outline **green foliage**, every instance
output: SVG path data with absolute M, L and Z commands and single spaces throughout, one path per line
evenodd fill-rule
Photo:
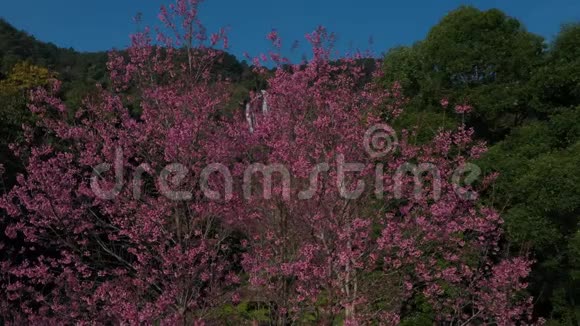
M 399 82 L 402 87 L 404 92 L 409 95 L 415 95 L 419 93 L 423 76 L 421 73 L 422 71 L 419 46 L 419 44 L 412 47 L 397 47 L 389 50 L 383 62 L 383 66 L 386 73 L 383 81 L 391 85 L 394 81 Z
M 5 21 L 0 18 L 0 72 L 6 74 L 18 63 L 25 61 L 37 66 L 46 68 L 59 74 L 59 78 L 63 83 L 65 94 L 73 89 L 74 84 L 80 83 L 93 86 L 97 82 L 105 82 L 107 54 L 105 52 L 89 53 L 80 53 L 70 49 L 65 49 L 59 48 L 53 44 L 41 42 L 26 33 L 16 29 Z
M 452 128 L 465 117 L 465 123 L 476 129 L 477 135 L 493 145 L 488 152 L 478 163 L 485 173 L 500 172 L 500 178 L 482 198 L 501 211 L 506 223 L 506 240 L 514 253 L 530 253 L 537 261 L 533 271 L 530 290 L 537 299 L 537 314 L 546 317 L 552 324 L 573 325 L 580 323 L 580 314 L 577 303 L 580 299 L 579 267 L 580 181 L 580 59 L 580 23 L 566 25 L 547 48 L 542 38 L 526 31 L 520 22 L 496 9 L 484 11 L 471 7 L 460 7 L 447 15 L 430 31 L 425 39 L 409 47 L 400 47 L 389 50 L 382 65 L 386 75 L 380 82 L 387 88 L 398 82 L 410 101 L 405 113 L 394 125 L 399 129 L 408 129 L 418 126 L 417 142 L 422 142 L 432 137 L 439 128 Z M 453 105 L 467 103 L 474 107 L 473 112 L 463 117 L 453 112 Z M 413 324 L 422 323 L 420 314 L 404 321 Z M 444 110 L 440 101 L 448 98 L 450 106 Z
M 219 310 L 214 313 L 215 319 L 220 320 L 226 325 L 234 325 L 249 324 L 249 322 L 257 322 L 259 323 L 268 322 L 270 318 L 270 310 L 265 306 L 260 306 L 247 301 L 243 301 L 236 305 L 228 304 L 222 306 Z
M 441 109 L 438 111 L 429 111 L 415 110 L 412 108 L 407 109 L 391 124 L 398 130 L 406 129 L 412 126 L 413 134 L 412 139 L 413 143 L 422 144 L 427 142 L 442 129 L 450 130 L 458 126 L 457 120 Z
M 577 121 L 580 121 L 580 107 L 558 110 L 545 121 L 534 121 L 515 130 L 503 141 L 492 147 L 489 153 L 479 162 L 485 172 L 500 171 L 500 177 L 488 197 L 499 209 L 503 209 L 506 222 L 507 236 L 514 251 L 531 251 L 537 262 L 532 275 L 531 291 L 538 297 L 537 311 L 562 322 L 566 325 L 579 321 L 576 310 L 576 303 L 580 298 L 577 257 L 580 216 L 580 132 Z
M 561 31 L 555 39 L 551 46 L 543 66 L 536 71 L 533 77 L 533 83 L 534 91 L 532 95 L 536 100 L 536 105 L 539 111 L 549 113 L 558 108 L 578 105 L 580 102 L 580 23 L 563 26 Z
M 403 47 L 390 51 L 385 58 L 384 67 L 388 75 L 383 82 L 387 85 L 399 80 L 407 95 L 412 98 L 411 107 L 423 110 L 440 109 L 440 100 L 447 97 L 453 105 L 467 102 L 476 108 L 467 121 L 478 129 L 479 134 L 491 141 L 499 140 L 509 129 L 522 123 L 531 114 L 530 95 L 530 80 L 535 69 L 541 62 L 543 47 L 543 38 L 526 31 L 516 19 L 507 16 L 498 10 L 481 11 L 472 7 L 462 7 L 446 15 L 429 33 L 426 39 L 409 48 Z
M 416 295 L 413 300 L 410 304 L 409 310 L 412 311 L 409 315 L 401 320 L 400 326 L 430 326 L 434 325 L 435 321 L 435 314 L 432 308 L 425 298 L 421 295 Z

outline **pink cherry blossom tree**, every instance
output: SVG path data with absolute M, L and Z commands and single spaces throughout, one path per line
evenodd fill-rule
M 211 48 L 225 39 L 221 33 L 213 35 L 209 41 L 197 18 L 197 1 L 179 1 L 174 5 L 162 9 L 160 17 L 173 37 L 157 32 L 157 44 L 153 43 L 147 30 L 133 37 L 133 45 L 124 53 L 111 52 L 108 64 L 111 88 L 101 88 L 78 108 L 68 108 L 56 96 L 58 82 L 52 90 L 39 89 L 32 96 L 31 108 L 40 118 L 37 129 L 44 130 L 47 141 L 39 143 L 32 133 L 20 153 L 27 162 L 27 174 L 18 177 L 18 185 L 2 198 L 0 206 L 8 212 L 6 234 L 10 239 L 23 238 L 19 259 L 8 259 L 1 262 L 2 293 L 6 293 L 0 313 L 6 321 L 36 323 L 119 322 L 138 323 L 159 321 L 170 324 L 181 323 L 187 324 L 203 319 L 216 307 L 231 301 L 232 288 L 239 280 L 234 265 L 237 258 L 230 248 L 232 231 L 219 218 L 223 206 L 204 199 L 192 180 L 225 149 L 213 141 L 214 134 L 219 132 L 221 122 L 215 117 L 227 100 L 227 83 L 212 75 L 212 64 L 220 59 L 221 52 Z M 167 196 L 156 178 L 166 172 L 170 183 L 180 171 L 187 169 L 187 173 L 181 181 L 182 190 Z M 100 166 L 101 177 L 95 179 L 95 168 Z M 103 191 L 96 193 L 94 184 Z
M 232 119 L 219 114 L 228 104 L 231 86 L 212 69 L 223 53 L 213 48 L 220 42 L 228 46 L 223 30 L 208 36 L 198 19 L 198 0 L 176 0 L 176 4 L 161 10 L 160 18 L 164 25 L 154 41 L 148 29 L 134 36 L 128 52 L 112 52 L 109 60 L 110 84 L 87 97 L 81 107 L 69 108 L 56 96 L 59 85 L 33 92 L 30 108 L 39 117 L 38 128 L 27 130 L 27 143 L 14 149 L 27 163 L 27 173 L 18 177 L 18 184 L 0 199 L 0 207 L 7 213 L 5 234 L 19 243 L 0 257 L 0 313 L 6 323 L 60 324 L 65 323 L 193 324 L 220 323 L 220 308 L 243 301 L 267 305 L 272 324 L 304 323 L 395 324 L 405 317 L 413 300 L 421 297 L 432 307 L 438 323 L 455 325 L 531 323 L 531 300 L 524 292 L 531 262 L 523 258 L 504 258 L 501 249 L 501 217 L 477 201 L 477 191 L 492 181 L 473 182 L 478 170 L 468 162 L 485 151 L 485 146 L 472 140 L 473 130 L 440 131 L 430 144 L 414 144 L 412 131 L 398 134 L 386 124 L 397 118 L 405 103 L 399 88 L 381 89 L 369 76 L 357 57 L 333 59 L 332 36 L 321 27 L 307 36 L 314 53 L 309 61 L 291 66 L 276 50 L 269 56 L 278 66 L 267 74 L 268 90 L 255 95 L 268 103 L 248 127 L 243 107 Z M 277 50 L 283 45 L 275 31 L 268 36 Z
M 461 187 L 459 180 L 470 181 L 477 168 L 468 161 L 480 156 L 485 150 L 485 145 L 472 140 L 473 131 L 463 127 L 453 132 L 440 131 L 431 144 L 414 145 L 410 134 L 404 132 L 400 142 L 392 128 L 382 124 L 379 115 L 389 121 L 397 117 L 405 103 L 397 87 L 387 91 L 367 82 L 356 57 L 331 61 L 332 36 L 322 28 L 307 36 L 313 47 L 313 59 L 301 65 L 280 65 L 268 82 L 268 114 L 260 117 L 250 136 L 246 150 L 258 154 L 252 158 L 272 167 L 288 167 L 273 170 L 280 178 L 274 180 L 274 198 L 252 197 L 246 200 L 244 229 L 249 239 L 242 263 L 249 276 L 250 286 L 260 299 L 269 303 L 279 324 L 317 320 L 330 323 L 342 320 L 351 323 L 382 322 L 394 325 L 404 313 L 406 301 L 418 296 L 425 298 L 436 311 L 438 321 L 456 324 L 482 322 L 509 325 L 522 318 L 529 323 L 531 303 L 522 292 L 530 265 L 525 259 L 504 260 L 500 252 L 501 218 L 492 210 L 477 203 L 477 190 L 468 185 Z M 369 147 L 369 132 L 378 126 L 383 133 L 378 153 Z M 257 181 L 250 185 L 260 194 L 264 190 Z M 278 48 L 280 41 L 275 33 L 268 36 Z M 275 54 L 270 57 L 276 62 L 285 62 Z

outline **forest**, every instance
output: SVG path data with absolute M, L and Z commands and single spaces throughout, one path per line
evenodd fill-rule
M 416 44 L 388 49 L 382 57 L 334 57 L 332 34 L 321 26 L 306 37 L 313 49 L 310 59 L 293 64 L 280 55 L 283 35 L 271 32 L 272 53 L 242 61 L 226 51 L 227 37 L 221 30 L 207 36 L 197 16 L 197 0 L 176 0 L 177 5 L 162 8 L 160 17 L 167 33 L 145 29 L 132 37 L 132 46 L 121 51 L 85 53 L 43 42 L 0 19 L 0 325 L 433 325 L 580 325 L 580 23 L 565 24 L 551 41 L 527 31 L 523 23 L 501 11 L 462 6 L 448 13 Z M 383 133 L 369 143 L 368 136 L 379 127 Z

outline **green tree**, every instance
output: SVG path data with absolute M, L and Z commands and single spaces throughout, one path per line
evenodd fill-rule
M 519 21 L 495 9 L 484 11 L 471 7 L 461 7 L 446 16 L 430 30 L 426 39 L 411 47 L 398 48 L 389 52 L 385 59 L 384 68 L 389 72 L 384 83 L 388 85 L 396 81 L 400 81 L 406 94 L 414 99 L 410 105 L 416 110 L 440 110 L 440 100 L 447 97 L 452 105 L 467 102 L 475 108 L 467 122 L 476 128 L 480 135 L 491 141 L 499 140 L 513 127 L 519 125 L 533 113 L 529 95 L 531 86 L 530 81 L 533 73 L 542 61 L 544 47 L 542 38 L 526 31 Z
M 563 25 L 560 32 L 550 46 L 545 62 L 535 73 L 533 77 L 533 82 L 534 90 L 533 95 L 535 98 L 536 104 L 541 112 L 548 113 L 557 108 L 574 106 L 580 104 L 580 23 Z
M 580 127 L 577 122 L 580 118 L 580 106 L 573 109 L 564 109 L 551 113 L 547 121 L 536 121 L 516 129 L 504 140 L 492 147 L 487 155 L 479 163 L 485 172 L 499 171 L 500 177 L 491 192 L 485 195 L 487 199 L 502 210 L 506 222 L 507 238 L 514 252 L 530 252 L 537 261 L 533 271 L 530 289 L 538 300 L 536 305 L 537 313 L 550 318 L 554 324 L 577 325 L 580 321 L 580 311 L 577 303 L 580 299 L 580 284 L 578 258 L 578 236 L 580 220 L 580 140 Z

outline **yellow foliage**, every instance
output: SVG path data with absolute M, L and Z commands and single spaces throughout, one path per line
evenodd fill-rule
M 34 88 L 47 85 L 52 78 L 56 77 L 55 74 L 51 72 L 46 68 L 33 65 L 27 62 L 22 62 L 15 65 L 6 79 L 0 81 L 0 95 L 9 95 Z

